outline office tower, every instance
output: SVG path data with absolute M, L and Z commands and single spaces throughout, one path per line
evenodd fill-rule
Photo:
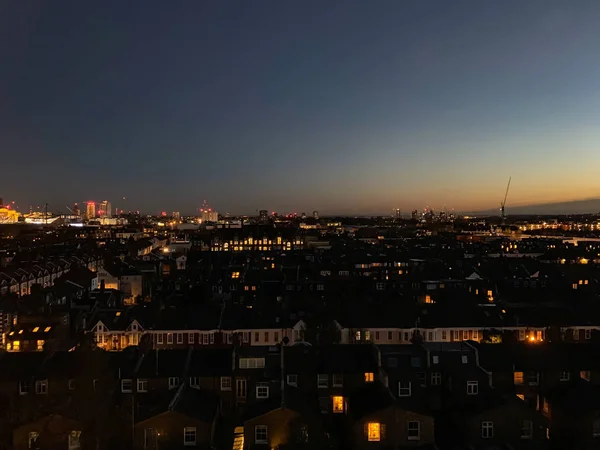
M 74 203 L 74 205 L 72 211 L 74 215 L 79 217 L 81 213 L 79 208 L 78 203 Z
M 394 211 L 394 213 L 393 217 L 397 220 L 401 219 L 401 210 L 398 208 L 397 207 Z
M 266 210 L 260 210 L 259 213 L 259 218 L 261 221 L 265 221 L 268 220 L 268 211 Z
M 317 220 L 319 219 L 319 215 L 318 211 L 314 210 L 312 214 L 314 219 Z
M 110 218 L 112 217 L 112 213 L 111 204 L 109 201 L 105 200 L 99 204 L 99 216 L 101 217 Z
M 92 219 L 96 217 L 96 206 L 95 202 L 91 201 L 88 201 L 86 205 L 86 215 L 87 219 Z

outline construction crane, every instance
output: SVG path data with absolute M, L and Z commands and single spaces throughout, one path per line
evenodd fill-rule
M 503 222 L 505 221 L 506 217 L 505 207 L 508 193 L 510 188 L 511 180 L 512 177 L 509 177 L 509 178 L 504 199 L 502 203 L 501 204 L 500 213 L 501 211 L 501 218 Z

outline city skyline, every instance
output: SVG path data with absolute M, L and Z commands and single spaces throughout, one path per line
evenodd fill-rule
M 218 2 L 172 2 L 167 9 L 161 1 L 147 1 L 142 8 L 111 0 L 95 6 L 72 1 L 54 5 L 11 3 L 0 6 L 6 21 L 0 41 L 0 53 L 7 69 L 0 76 L 0 147 L 6 152 L 1 195 L 19 204 L 71 205 L 75 197 L 129 199 L 118 209 L 195 212 L 202 198 L 210 198 L 218 211 L 250 214 L 261 208 L 279 211 L 320 211 L 324 214 L 384 214 L 397 207 L 406 212 L 428 205 L 439 211 L 444 204 L 458 211 L 498 210 L 509 175 L 514 178 L 506 209 L 527 205 L 600 198 L 600 185 L 594 170 L 599 166 L 600 66 L 594 58 L 600 51 L 596 25 L 600 20 L 600 4 L 591 0 L 484 3 L 455 2 L 332 1 L 324 8 L 321 2 Z

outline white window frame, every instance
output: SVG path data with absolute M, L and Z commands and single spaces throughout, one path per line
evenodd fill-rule
M 537 371 L 530 371 L 528 374 L 527 382 L 529 386 L 539 386 L 540 378 L 540 373 Z
M 466 389 L 467 393 L 467 395 L 478 395 L 478 381 L 467 381 Z
M 254 438 L 255 444 L 268 444 L 268 427 L 265 425 L 256 425 L 255 428 Z M 264 433 L 264 437 L 263 439 L 263 435 Z
M 122 379 L 121 382 L 121 392 L 124 393 L 132 393 L 133 391 L 133 383 L 132 379 Z M 128 383 L 129 387 L 125 387 Z
M 137 392 L 140 393 L 147 393 L 149 384 L 148 379 L 138 379 L 137 382 Z
M 317 388 L 327 388 L 329 387 L 328 378 L 328 374 L 318 374 L 317 377 Z
M 257 400 L 258 399 L 268 399 L 270 391 L 268 382 L 257 382 L 255 391 Z
M 195 446 L 197 443 L 197 432 L 196 427 L 184 427 L 183 432 L 183 445 L 186 446 Z
M 188 344 L 194 344 L 195 342 L 195 337 L 193 332 L 189 332 L 188 335 Z
M 439 364 L 439 356 L 437 355 L 433 355 L 432 358 L 432 364 Z
M 481 435 L 482 439 L 492 439 L 494 436 L 494 422 L 492 421 L 482 421 L 481 424 Z
M 232 378 L 229 376 L 221 376 L 220 379 L 220 390 L 223 391 L 231 391 L 232 389 Z
M 584 334 L 584 336 L 586 340 L 590 340 L 592 337 L 592 330 L 590 329 L 585 329 Z
M 522 423 L 521 427 L 520 438 L 524 440 L 527 439 L 532 439 L 533 437 L 533 421 L 529 420 L 523 420 Z M 525 431 L 529 432 L 526 434 L 524 434 L 524 430 Z
M 173 344 L 173 333 L 167 333 L 167 344 Z
M 568 371 L 561 371 L 559 377 L 559 381 L 563 382 L 571 380 L 570 379 L 570 372 Z
M 193 376 L 189 377 L 189 383 L 190 387 L 198 389 L 200 388 L 200 377 L 196 376 Z
M 158 344 L 162 345 L 164 342 L 164 337 L 163 333 L 158 333 L 157 336 L 157 344 Z
M 431 375 L 431 385 L 434 386 L 440 386 L 441 384 L 441 379 L 442 377 L 440 372 L 432 372 Z
M 399 381 L 398 384 L 398 397 L 410 397 L 412 394 L 412 382 L 408 381 L 408 382 Z
M 182 332 L 178 332 L 177 334 L 176 332 L 176 343 L 179 344 L 183 344 L 183 334 Z
M 340 373 L 336 374 L 333 374 L 332 386 L 335 387 L 343 387 L 343 374 L 338 374 Z
M 44 380 L 37 380 L 35 383 L 35 390 L 36 394 L 41 395 L 47 395 L 48 391 L 48 380 L 46 379 Z
M 209 340 L 208 333 L 203 333 L 202 336 L 202 345 L 207 345 L 209 344 Z
M 421 425 L 420 421 L 416 421 L 412 420 L 407 422 L 407 440 L 414 441 L 416 441 L 420 440 L 420 435 Z M 410 435 L 411 429 L 411 424 L 412 426 L 412 430 L 413 432 L 416 428 L 417 435 L 416 436 L 412 436 Z M 415 429 L 415 425 L 416 423 L 416 427 Z
M 30 387 L 31 389 L 30 383 L 27 381 L 19 381 L 19 395 L 27 395 L 30 391 Z
M 467 364 L 468 362 L 468 355 L 463 355 L 462 354 L 461 359 L 462 364 Z
M 168 389 L 170 390 L 178 388 L 180 383 L 179 377 L 169 377 L 168 382 Z
M 287 385 L 295 387 L 299 386 L 298 385 L 298 375 L 296 374 L 288 374 L 287 377 Z

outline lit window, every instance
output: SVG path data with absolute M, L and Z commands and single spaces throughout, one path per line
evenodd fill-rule
M 45 332 L 49 332 L 51 329 L 51 327 L 49 326 L 45 328 L 44 331 Z
M 520 400 L 524 401 L 525 399 L 525 398 L 524 394 L 517 394 L 517 396 Z
M 20 341 L 13 341 L 13 351 L 17 351 L 16 352 L 20 351 Z
M 380 423 L 374 422 L 369 422 L 367 425 L 367 433 L 368 441 L 375 442 L 379 442 L 381 439 L 381 428 Z
M 356 331 L 355 336 L 356 341 L 360 341 L 361 339 L 361 333 L 360 331 Z
M 514 372 L 514 384 L 517 385 L 523 385 L 524 383 L 524 376 L 523 372 L 517 371 L 519 372 Z
M 184 430 L 184 446 L 195 446 L 196 444 L 196 427 L 185 427 Z
M 494 427 L 493 422 L 489 421 L 483 421 L 481 425 L 481 434 L 482 438 L 487 439 L 489 439 L 493 438 L 494 434 Z
M 38 447 L 39 433 L 37 432 L 29 432 L 28 437 L 28 441 L 29 445 L 28 448 L 30 448 L 30 449 Z
M 333 396 L 333 413 L 343 413 L 344 411 L 344 400 L 343 396 Z
M 374 374 L 372 373 L 365 373 L 365 382 L 373 382 L 374 380 Z
M 81 448 L 81 444 L 80 439 L 81 435 L 81 431 L 77 430 L 76 430 L 69 432 L 68 441 L 68 450 L 80 450 Z
M 408 421 L 407 425 L 408 437 L 407 435 L 408 440 L 420 440 L 420 422 L 418 421 Z
M 587 381 L 590 381 L 590 371 L 588 370 L 583 370 L 581 371 L 580 372 L 580 378 Z
M 370 341 L 371 339 L 371 334 L 369 330 L 366 330 L 365 333 L 365 339 L 366 341 Z
M 41 327 L 37 326 L 33 329 L 33 332 L 38 332 L 40 328 Z

